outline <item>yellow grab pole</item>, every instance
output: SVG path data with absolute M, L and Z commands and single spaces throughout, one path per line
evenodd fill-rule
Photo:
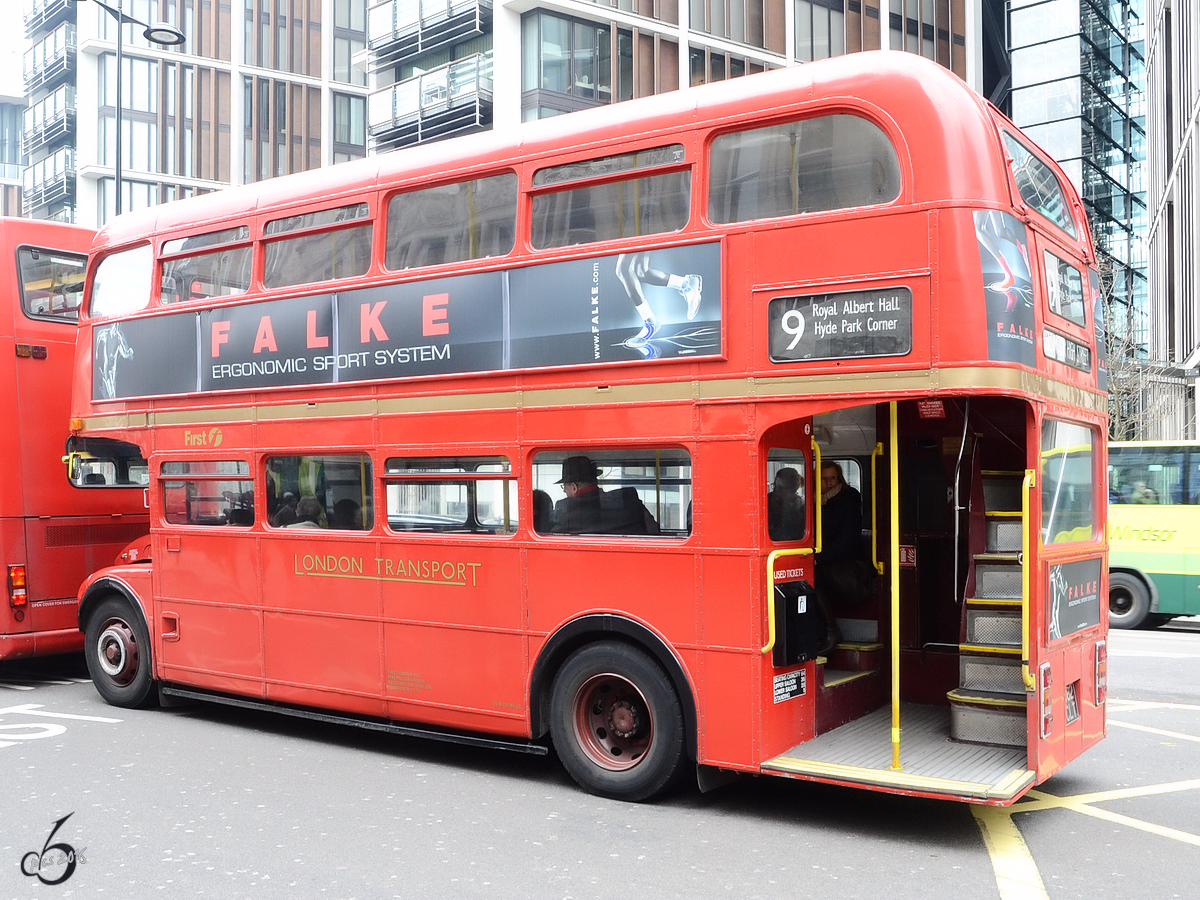
M 822 549 L 822 531 L 823 527 L 821 495 L 821 452 L 815 434 L 811 440 L 814 459 L 816 493 L 815 502 L 815 531 L 813 552 L 819 554 Z
M 1022 603 L 1021 607 L 1022 629 L 1022 674 L 1025 690 L 1032 692 L 1037 688 L 1029 666 L 1030 652 L 1029 630 L 1030 574 L 1030 544 L 1031 540 L 1030 517 L 1030 492 L 1036 485 L 1036 471 L 1027 468 L 1022 485 L 1022 555 L 1021 559 L 1022 579 Z
M 900 631 L 899 531 L 898 412 L 897 403 L 893 400 L 890 404 L 890 453 L 889 464 L 890 486 L 890 528 L 889 555 L 891 599 L 891 681 L 892 723 L 891 727 L 892 759 L 891 770 L 902 770 L 900 762 Z
M 877 512 L 877 500 L 878 496 L 877 479 L 877 460 L 884 452 L 884 445 L 878 441 L 871 455 L 871 561 L 878 574 L 883 575 L 885 571 L 885 564 L 878 559 L 877 542 L 878 521 Z

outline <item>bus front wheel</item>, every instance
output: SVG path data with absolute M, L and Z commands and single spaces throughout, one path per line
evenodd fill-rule
M 126 599 L 115 596 L 102 600 L 89 619 L 85 633 L 85 656 L 90 675 L 98 692 L 108 704 L 124 708 L 136 708 L 145 705 L 151 696 L 153 685 L 149 637 L 143 622 Z
M 1109 607 L 1109 624 L 1111 628 L 1126 629 L 1134 629 L 1142 625 L 1149 614 L 1150 602 L 1149 593 L 1144 583 L 1134 575 L 1121 572 L 1112 572 L 1110 576 Z
M 571 776 L 590 793 L 626 801 L 646 800 L 668 788 L 681 772 L 684 756 L 684 723 L 680 701 L 668 677 L 650 656 L 634 647 L 614 641 L 587 645 L 569 658 L 556 676 L 551 695 L 551 733 L 557 753 Z

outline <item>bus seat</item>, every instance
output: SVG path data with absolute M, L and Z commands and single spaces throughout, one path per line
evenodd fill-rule
M 84 484 L 87 485 L 106 485 L 106 477 L 101 473 L 92 472 L 85 475 Z

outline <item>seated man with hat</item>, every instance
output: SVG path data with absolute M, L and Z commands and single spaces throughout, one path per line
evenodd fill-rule
M 574 456 L 563 459 L 561 479 L 556 483 L 561 484 L 566 496 L 554 506 L 554 531 L 559 533 L 582 534 L 588 533 L 617 534 L 659 534 L 659 526 L 639 498 L 635 490 L 629 487 L 607 492 L 600 489 L 597 482 L 601 471 L 588 456 Z

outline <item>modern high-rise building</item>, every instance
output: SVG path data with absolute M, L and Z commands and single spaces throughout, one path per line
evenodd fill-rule
M 861 50 L 888 48 L 918 53 L 945 65 L 980 90 L 984 89 L 978 8 L 964 0 L 663 0 L 559 0 L 543 3 L 514 2 L 497 5 L 491 0 L 383 0 L 368 11 L 368 53 L 374 82 L 368 110 L 369 129 L 375 149 L 385 150 L 487 127 L 503 128 L 526 121 Z
M 1100 257 L 1101 277 L 1109 296 L 1114 328 L 1126 336 L 1130 350 L 1145 356 L 1148 342 L 1146 247 L 1146 201 L 1145 68 L 1143 58 L 1142 0 L 1011 0 L 1008 29 L 1012 76 L 1011 117 L 1064 167 L 1083 195 Z
M 118 10 L 127 18 L 119 38 L 122 55 L 120 100 L 122 204 L 125 210 L 366 155 L 365 119 L 367 79 L 363 56 L 367 0 L 104 0 L 25 0 L 25 28 L 31 45 L 25 54 L 25 149 L 28 155 L 23 206 L 26 214 L 96 226 L 114 215 L 118 108 L 117 79 Z M 143 26 L 163 20 L 181 31 L 186 41 L 177 47 L 161 47 L 146 40 Z
M 1153 357 L 1172 365 L 1192 382 L 1182 399 L 1170 405 L 1167 437 L 1197 437 L 1195 369 L 1200 368 L 1200 133 L 1200 0 L 1152 0 L 1147 27 L 1147 67 L 1149 87 L 1148 143 L 1151 148 L 1149 159 L 1149 210 L 1150 306 Z
M 23 97 L 0 95 L 0 216 L 20 216 L 22 212 L 21 203 L 21 188 L 24 165 L 23 138 L 23 127 L 25 103 Z

